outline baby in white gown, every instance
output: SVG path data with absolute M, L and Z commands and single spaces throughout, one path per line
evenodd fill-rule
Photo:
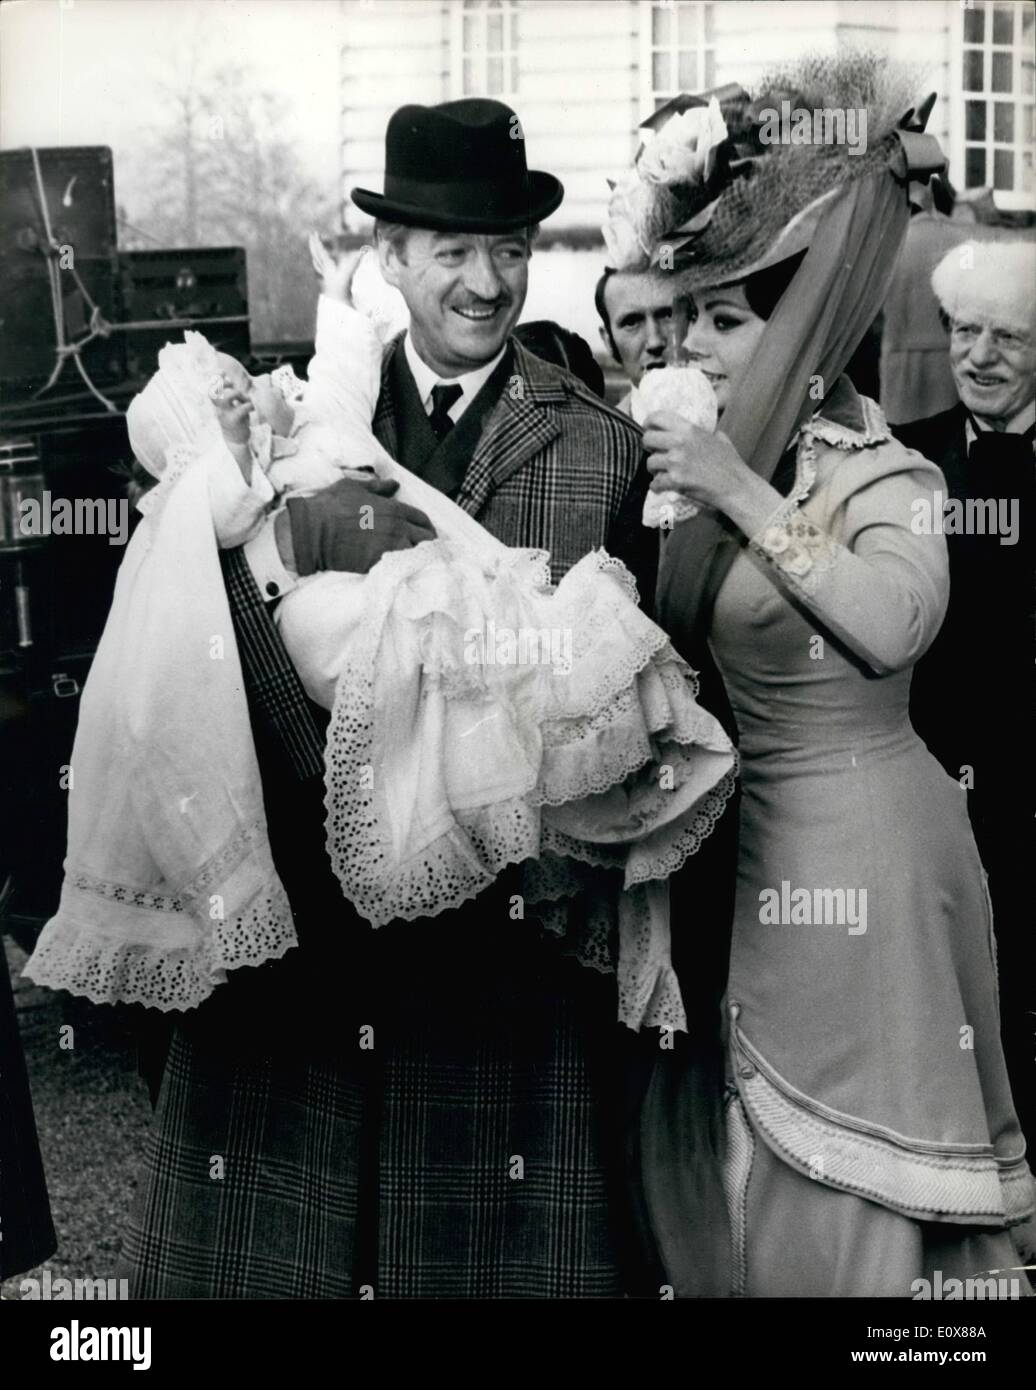
M 573 864 L 621 868 L 626 891 L 620 903 L 620 1016 L 678 1024 L 683 1012 L 668 962 L 665 877 L 700 846 L 733 784 L 734 753 L 722 729 L 695 701 L 697 682 L 659 629 L 638 609 L 633 581 L 621 564 L 600 551 L 585 557 L 552 589 L 545 553 L 506 547 L 452 501 L 393 461 L 372 436 L 371 423 L 380 386 L 383 346 L 372 322 L 345 303 L 321 296 L 315 353 L 297 420 L 293 486 L 307 484 L 307 432 L 331 429 L 343 459 L 361 461 L 399 482 L 399 499 L 427 513 L 439 539 L 387 555 L 365 576 L 331 573 L 311 578 L 280 601 L 275 621 L 310 697 L 333 711 L 328 733 L 328 849 L 346 894 L 371 923 L 433 915 L 481 892 L 508 862 L 525 862 L 525 900 L 544 918 L 581 882 Z M 515 639 L 507 650 L 492 645 L 503 631 Z
M 505 546 L 448 498 L 392 461 L 372 434 L 384 347 L 372 322 L 345 302 L 322 295 L 308 383 L 289 385 L 285 401 L 193 333 L 160 355 L 160 370 L 127 412 L 133 450 L 160 482 L 139 506 L 147 515 L 121 573 L 88 723 L 82 720 L 76 743 L 93 762 L 77 793 L 61 912 L 46 928 L 35 965 L 50 981 L 100 997 L 177 1007 L 198 1001 L 230 968 L 284 952 L 293 936 L 281 888 L 272 874 L 237 662 L 217 660 L 233 636 L 215 546 L 238 546 L 263 523 L 278 493 L 313 491 L 360 467 L 398 480 L 401 500 L 427 513 L 438 539 L 384 555 L 368 574 L 324 573 L 304 579 L 278 603 L 274 621 L 307 692 L 331 712 L 325 752 L 328 854 L 345 896 L 371 925 L 437 916 L 478 895 L 510 864 L 523 866 L 513 913 L 558 934 L 587 964 L 607 964 L 606 940 L 617 924 L 618 1017 L 630 1026 L 686 1026 L 679 988 L 670 960 L 667 879 L 710 833 L 733 787 L 735 754 L 719 723 L 696 703 L 697 679 L 639 607 L 631 575 L 602 550 L 586 555 L 552 588 L 546 553 Z M 127 750 L 118 766 L 102 753 L 113 737 Z M 128 904 L 114 940 L 110 901 Z M 617 905 L 599 870 L 616 870 Z

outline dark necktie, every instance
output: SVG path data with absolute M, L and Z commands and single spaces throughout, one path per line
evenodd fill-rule
M 448 411 L 463 394 L 463 389 L 458 383 L 446 385 L 440 384 L 432 387 L 431 394 L 433 408 L 429 416 L 429 423 L 438 440 L 442 440 L 454 425 Z
M 1022 434 L 980 430 L 968 448 L 968 462 L 973 468 L 986 470 L 981 478 L 975 476 L 973 486 L 978 490 L 984 483 L 992 493 L 1016 492 L 1029 484 L 1033 458 L 1032 430 Z

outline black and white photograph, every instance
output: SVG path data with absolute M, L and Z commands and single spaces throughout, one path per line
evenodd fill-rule
M 639 1323 L 748 1339 L 767 1328 L 797 1329 L 796 1369 L 910 1362 L 998 1366 L 1036 1288 L 1033 668 L 1036 375 L 1036 7 L 1017 0 L 8 0 L 0 8 L 0 1296 L 48 1308 L 7 1310 L 5 1347 L 33 1340 L 37 1363 L 172 1369 L 199 1301 L 260 1337 L 268 1301 L 285 1336 L 316 1302 L 500 1304 L 513 1334 L 518 1303 L 683 1304 Z

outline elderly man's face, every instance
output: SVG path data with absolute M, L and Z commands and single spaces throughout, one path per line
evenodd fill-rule
M 662 273 L 639 273 L 619 272 L 609 277 L 604 286 L 604 301 L 608 314 L 611 340 L 602 325 L 602 340 L 609 349 L 614 348 L 624 372 L 634 386 L 638 385 L 646 371 L 665 365 L 667 335 L 674 316 L 674 279 Z
M 503 347 L 522 310 L 527 291 L 529 248 L 527 231 L 496 235 L 411 229 L 400 246 L 379 239 L 379 257 L 384 278 L 401 292 L 411 315 L 410 334 L 419 356 L 438 374 L 447 379 L 471 372 L 491 361 Z
M 1036 336 L 1033 332 L 1023 333 L 969 320 L 956 320 L 951 324 L 950 362 L 959 395 L 966 407 L 976 416 L 993 424 L 1006 424 L 1036 397 Z

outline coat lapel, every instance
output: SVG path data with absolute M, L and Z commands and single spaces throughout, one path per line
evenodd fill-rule
M 520 343 L 513 339 L 514 367 L 511 377 L 487 420 L 465 475 L 464 482 L 456 499 L 459 505 L 473 515 L 477 515 L 493 491 L 516 471 L 538 454 L 560 433 L 561 427 L 555 407 L 567 399 L 564 383 L 549 366 L 524 349 Z
M 483 507 L 494 489 L 540 452 L 561 432 L 556 406 L 566 400 L 566 388 L 553 369 L 512 340 L 514 365 L 511 377 L 489 415 L 470 462 L 456 502 L 473 516 Z M 382 362 L 381 387 L 373 418 L 374 435 L 391 456 L 398 459 L 399 445 L 392 366 L 393 357 L 402 340 L 402 333 L 388 345 Z

